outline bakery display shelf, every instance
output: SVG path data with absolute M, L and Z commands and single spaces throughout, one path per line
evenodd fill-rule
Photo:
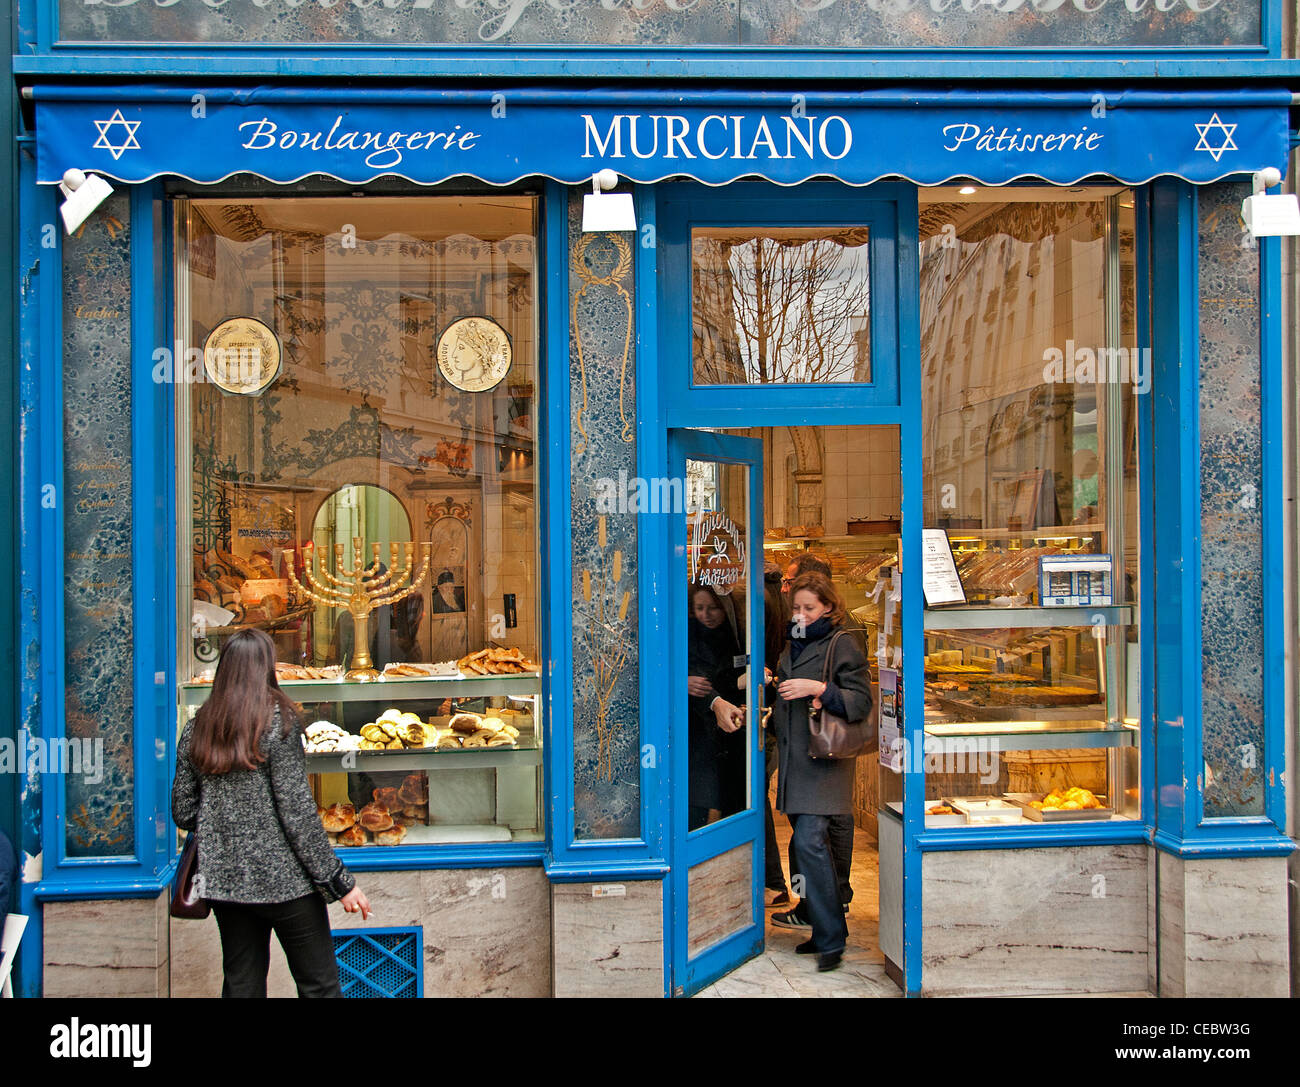
M 1071 626 L 1090 627 L 1095 625 L 1114 626 L 1130 624 L 1132 620 L 1132 605 L 1112 605 L 1089 607 L 1008 607 L 959 606 L 950 608 L 924 609 L 923 619 L 926 632 L 945 630 L 1044 628 Z M 1099 615 L 1104 617 L 1103 624 L 1096 624 L 1093 618 Z
M 469 676 L 387 677 L 365 682 L 351 682 L 344 680 L 280 680 L 279 685 L 286 695 L 297 702 L 345 702 L 486 697 L 498 696 L 527 697 L 540 695 L 541 674 L 533 672 L 494 676 Z M 182 699 L 185 706 L 203 705 L 211 690 L 211 684 L 182 684 Z
M 976 751 L 1025 751 L 1088 748 L 1117 748 L 1133 746 L 1137 744 L 1137 728 L 1118 722 L 1109 723 L 1102 719 L 1077 718 L 1056 720 L 1041 716 L 1032 720 L 1005 719 L 976 722 L 946 722 L 926 723 L 925 730 L 925 751 L 940 754 Z
M 1104 531 L 1105 526 L 1100 522 L 1061 526 L 1048 526 L 1028 529 L 1020 528 L 1013 530 L 1005 527 L 997 528 L 952 528 L 940 524 L 935 527 L 945 528 L 951 541 L 955 542 L 963 540 L 1045 540 L 1078 539 L 1093 536 Z
M 372 772 L 424 770 L 428 771 L 537 766 L 541 764 L 541 751 L 532 736 L 525 736 L 516 745 L 490 748 L 449 749 L 421 748 L 387 751 L 362 751 L 306 754 L 306 765 L 309 773 L 348 773 L 357 771 Z
M 1018 706 L 1007 704 L 982 704 L 951 697 L 930 688 L 926 690 L 926 698 L 932 701 L 943 711 L 955 715 L 964 723 L 1007 721 L 1021 723 L 1032 723 L 1036 721 L 1060 722 L 1086 718 L 1104 719 L 1105 711 L 1101 695 L 1094 703 L 1053 706 L 1033 705 Z
M 258 629 L 266 631 L 277 630 L 300 621 L 312 611 L 312 607 L 309 605 L 288 611 L 283 615 L 273 618 L 246 623 L 215 627 L 206 627 L 203 632 L 206 637 L 230 635 L 246 629 Z
M 345 858 L 349 853 L 359 849 L 371 849 L 377 851 L 407 847 L 414 845 L 432 845 L 497 843 L 541 840 L 541 835 L 533 829 L 512 830 L 509 826 L 473 824 L 437 824 L 428 826 L 412 825 L 407 827 L 407 833 L 401 842 L 396 845 L 382 845 L 372 842 L 362 846 L 346 846 L 336 843 L 335 847 L 339 855 Z

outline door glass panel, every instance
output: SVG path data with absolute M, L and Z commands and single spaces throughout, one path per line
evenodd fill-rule
M 692 230 L 693 380 L 696 385 L 791 384 L 871 381 L 869 230 L 863 226 L 816 228 L 703 228 Z
M 689 752 L 688 826 L 691 831 L 752 807 L 749 746 L 753 733 L 752 708 L 747 705 L 748 642 L 753 626 L 748 579 L 749 547 L 749 467 L 742 465 L 687 459 L 686 470 L 687 629 Z

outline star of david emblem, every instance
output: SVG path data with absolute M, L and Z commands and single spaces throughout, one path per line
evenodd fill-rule
M 1215 111 L 1208 122 L 1195 124 L 1199 137 L 1195 150 L 1209 152 L 1217 163 L 1226 150 L 1239 150 L 1232 137 L 1238 124 L 1224 124 Z M 1221 142 L 1218 147 L 1211 146 L 1208 140 L 1211 129 L 1217 129 L 1223 133 Z
M 108 120 L 95 120 L 94 122 L 99 132 L 99 136 L 92 148 L 109 150 L 115 160 L 119 159 L 124 151 L 131 149 L 141 149 L 136 136 L 136 132 L 140 125 L 141 121 L 126 121 L 119 107 Z M 109 141 L 109 130 L 118 125 L 122 126 L 124 137 L 117 145 Z

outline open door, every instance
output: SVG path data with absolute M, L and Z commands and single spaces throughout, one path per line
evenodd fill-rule
M 690 995 L 760 951 L 763 945 L 762 862 L 763 817 L 762 796 L 763 581 L 760 441 L 693 430 L 669 431 L 670 481 L 681 481 L 681 500 L 671 511 L 669 582 L 670 642 L 665 679 L 669 690 L 672 791 L 672 994 Z

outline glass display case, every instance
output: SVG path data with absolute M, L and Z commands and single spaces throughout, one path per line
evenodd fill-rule
M 324 824 L 340 847 L 531 841 L 542 838 L 542 737 L 538 607 L 536 198 L 525 194 L 486 197 L 177 199 L 177 349 L 193 360 L 177 395 L 179 539 L 178 640 L 181 726 L 207 699 L 222 646 L 240 630 L 263 630 L 274 642 L 280 687 L 301 707 L 308 771 Z
M 981 190 L 927 190 L 922 199 L 922 367 L 927 426 L 923 436 L 925 526 L 946 534 L 965 601 L 924 610 L 926 826 L 979 827 L 1139 817 L 1139 519 L 1136 438 L 1140 399 L 1149 389 L 1150 360 L 1137 349 L 1132 193 L 1126 190 Z

